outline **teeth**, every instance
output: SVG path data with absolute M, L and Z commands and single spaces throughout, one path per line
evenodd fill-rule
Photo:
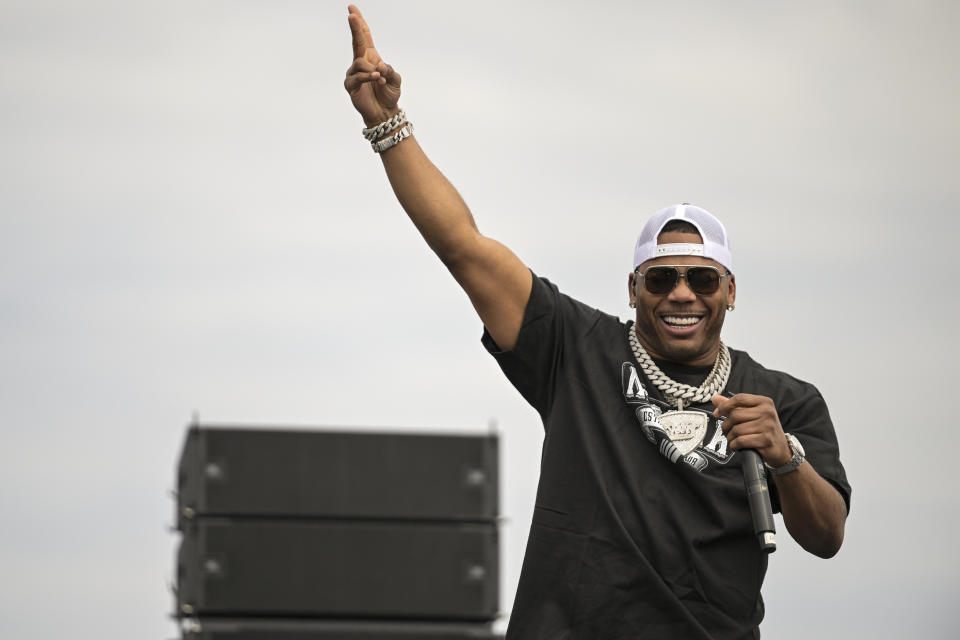
M 700 317 L 692 316 L 664 316 L 663 320 L 668 324 L 676 326 L 690 326 L 698 323 L 701 319 Z

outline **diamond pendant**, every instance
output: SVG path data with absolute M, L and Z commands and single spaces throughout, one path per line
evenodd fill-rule
M 664 413 L 660 415 L 659 420 L 661 427 L 680 453 L 685 456 L 701 444 L 706 433 L 709 418 L 706 413 L 698 411 L 684 411 L 682 401 L 678 401 L 678 410 Z

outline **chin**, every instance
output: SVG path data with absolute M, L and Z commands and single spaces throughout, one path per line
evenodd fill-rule
M 692 362 L 702 358 L 705 354 L 704 346 L 701 341 L 693 342 L 682 342 L 674 340 L 662 341 L 658 352 L 663 358 L 669 361 L 683 364 Z

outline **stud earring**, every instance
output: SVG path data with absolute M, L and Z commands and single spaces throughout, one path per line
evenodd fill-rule
M 735 307 L 735 305 L 731 303 L 727 305 L 726 309 L 731 312 L 734 311 Z
M 629 303 L 629 307 L 632 308 L 636 308 L 636 302 L 633 300 L 632 299 Z

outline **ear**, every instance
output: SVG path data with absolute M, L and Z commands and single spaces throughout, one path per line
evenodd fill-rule
M 735 276 L 731 274 L 729 278 L 727 297 L 727 304 L 731 305 L 735 304 L 736 292 L 736 285 Z
M 636 306 L 636 283 L 637 277 L 635 272 L 630 272 L 628 275 L 628 300 L 631 307 Z

